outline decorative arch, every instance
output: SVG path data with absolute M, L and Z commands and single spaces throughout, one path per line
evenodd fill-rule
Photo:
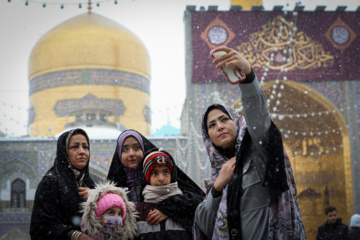
M 9 161 L 0 167 L 0 188 L 3 189 L 7 188 L 7 183 L 8 181 L 12 182 L 18 178 L 24 179 L 25 180 L 29 180 L 29 187 L 35 189 L 36 189 L 38 182 L 38 177 L 34 168 L 25 162 L 19 159 L 14 159 Z
M 302 191 L 299 195 L 299 199 L 305 198 L 314 199 L 319 198 L 321 197 L 321 193 L 320 192 L 315 190 L 311 188 L 307 188 L 306 190 Z

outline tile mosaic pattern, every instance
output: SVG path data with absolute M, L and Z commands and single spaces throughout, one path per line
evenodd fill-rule
M 111 99 L 98 98 L 91 94 L 89 94 L 80 99 L 73 99 L 59 100 L 56 104 L 54 108 L 55 113 L 59 117 L 63 117 L 68 116 L 72 113 L 82 110 L 91 109 L 101 109 L 106 111 L 110 111 L 114 116 L 121 116 L 125 111 L 125 106 L 121 100 Z
M 150 94 L 150 80 L 142 76 L 135 74 L 121 71 L 100 69 L 80 69 L 78 70 L 68 70 L 56 72 L 49 73 L 38 76 L 30 80 L 29 84 L 29 88 L 30 96 L 35 93 L 44 90 L 59 87 L 79 85 L 101 85 L 120 86 L 127 87 L 141 91 Z

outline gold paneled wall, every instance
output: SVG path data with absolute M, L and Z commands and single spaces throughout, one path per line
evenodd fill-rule
M 349 140 L 345 121 L 337 108 L 326 98 L 322 94 L 311 88 L 301 83 L 290 81 L 286 81 L 280 91 L 281 98 L 275 97 L 274 101 L 270 101 L 270 107 L 274 121 L 282 133 L 286 149 L 290 158 L 295 177 L 303 221 L 308 239 L 316 239 L 318 226 L 323 224 L 326 219 L 324 211 L 327 206 L 332 205 L 336 206 L 340 218 L 349 219 L 353 213 L 353 203 L 351 163 Z M 265 94 L 267 99 L 272 99 L 271 94 L 276 81 L 271 81 L 263 85 Z M 277 101 L 280 101 L 280 105 L 273 104 Z

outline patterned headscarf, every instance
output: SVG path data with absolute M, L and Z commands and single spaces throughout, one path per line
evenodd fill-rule
M 207 127 L 207 121 L 206 123 L 208 113 L 214 108 L 218 109 L 222 111 L 227 111 L 226 114 L 234 121 L 236 129 L 237 134 L 237 138 L 235 146 L 235 150 L 239 150 L 242 141 L 247 127 L 246 122 L 244 117 L 239 115 L 236 111 L 229 107 L 218 104 L 214 104 L 209 106 L 207 111 L 205 113 L 202 122 L 202 135 L 203 141 L 208 153 L 211 165 L 212 174 L 211 175 L 212 179 L 211 184 L 213 184 L 218 176 L 221 168 L 223 164 L 229 160 L 229 159 L 225 157 L 213 143 L 208 134 Z
M 78 128 L 79 129 L 74 129 L 70 131 L 66 139 L 66 146 L 65 144 L 66 150 L 66 154 L 67 160 L 69 164 L 70 168 L 74 174 L 77 181 L 77 183 L 78 187 L 82 186 L 83 181 L 85 176 L 85 172 L 88 171 L 87 168 L 82 169 L 80 170 L 75 168 L 72 164 L 69 158 L 69 148 L 70 140 L 72 136 L 80 134 L 84 136 L 86 139 L 88 144 L 89 152 L 89 158 L 87 166 L 89 165 L 90 157 L 90 143 L 89 138 L 86 132 L 82 129 Z

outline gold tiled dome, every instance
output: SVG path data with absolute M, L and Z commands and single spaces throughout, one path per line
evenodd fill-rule
M 127 29 L 121 25 L 103 16 L 93 13 L 85 13 L 70 19 L 60 24 L 51 30 L 38 41 L 31 54 L 29 64 L 29 80 L 38 75 L 59 70 L 90 67 L 92 68 L 111 69 L 130 72 L 150 78 L 150 64 L 148 52 L 141 41 L 132 33 Z
M 72 18 L 56 26 L 43 36 L 36 44 L 30 56 L 29 65 L 29 117 L 28 128 L 30 136 L 53 136 L 68 128 L 80 127 L 109 128 L 121 130 L 129 128 L 135 129 L 146 135 L 150 135 L 151 114 L 150 103 L 150 62 L 148 53 L 142 42 L 132 33 L 121 25 L 103 16 L 93 13 L 85 13 Z

